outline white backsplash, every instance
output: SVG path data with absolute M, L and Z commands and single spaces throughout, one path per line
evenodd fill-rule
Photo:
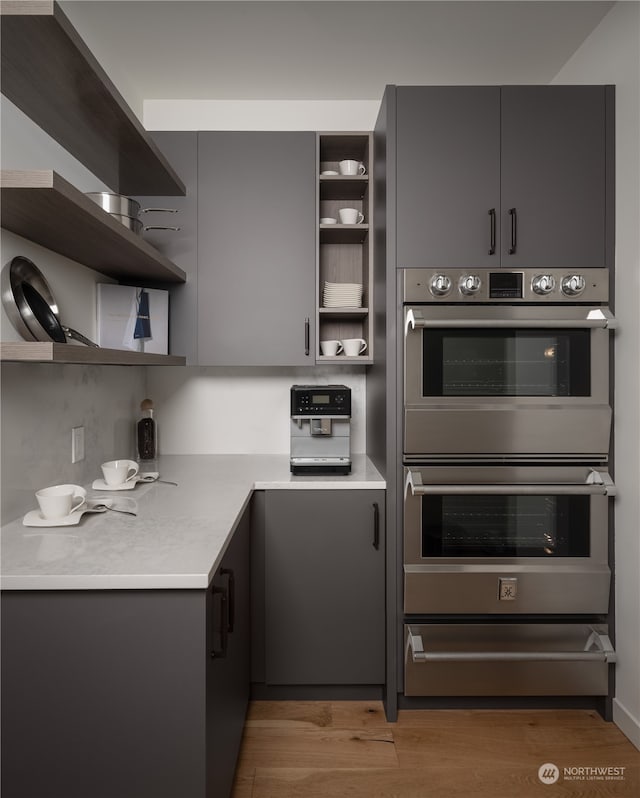
M 141 400 L 145 398 L 145 373 L 143 368 L 37 364 L 7 364 L 2 365 L 2 524 L 13 520 L 36 506 L 34 491 L 51 484 L 66 483 L 85 484 L 100 476 L 100 463 L 112 458 L 127 458 L 135 455 L 135 424 Z M 85 460 L 71 464 L 71 429 L 75 426 L 85 426 Z
M 259 368 L 147 367 L 147 390 L 155 405 L 158 428 L 159 450 L 161 454 L 289 453 L 290 389 L 292 384 L 346 384 L 352 391 L 351 452 L 356 453 L 366 452 L 366 429 L 365 372 L 363 367 L 338 367 L 323 366 L 314 368 Z

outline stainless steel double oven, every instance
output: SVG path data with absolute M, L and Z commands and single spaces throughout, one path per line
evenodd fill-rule
M 607 664 L 615 658 L 606 624 L 610 593 L 609 540 L 610 498 L 616 491 L 607 469 L 612 416 L 609 385 L 612 318 L 608 305 L 609 271 L 592 268 L 579 275 L 554 268 L 546 271 L 412 270 L 403 272 L 404 356 L 404 405 L 403 409 L 405 685 L 406 695 L 604 695 L 607 691 Z

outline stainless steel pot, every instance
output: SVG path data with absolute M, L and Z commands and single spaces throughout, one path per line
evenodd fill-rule
M 139 218 L 139 214 L 155 212 L 164 213 L 177 213 L 178 209 L 160 208 L 141 208 L 140 203 L 132 198 L 112 192 L 87 192 L 87 196 L 113 217 L 130 230 L 139 235 L 144 231 L 151 230 L 168 230 L 179 231 L 180 227 L 161 226 L 157 225 L 145 226 Z
M 22 256 L 16 256 L 3 268 L 1 281 L 2 289 L 2 302 L 13 325 L 26 340 L 33 341 L 66 343 L 68 339 L 76 340 L 88 346 L 97 347 L 99 346 L 80 333 L 62 324 L 59 317 L 57 304 L 43 275 L 33 262 Z

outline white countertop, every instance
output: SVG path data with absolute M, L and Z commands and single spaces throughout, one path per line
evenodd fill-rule
M 160 483 L 139 484 L 132 490 L 115 493 L 96 491 L 85 485 L 89 497 L 120 495 L 137 499 L 139 512 L 136 517 L 113 512 L 83 515 L 78 525 L 46 528 L 23 526 L 21 518 L 3 527 L 1 533 L 2 570 L 0 587 L 4 590 L 206 588 L 224 553 L 233 532 L 250 500 L 253 490 L 296 489 L 385 489 L 385 481 L 365 455 L 353 455 L 352 474 L 345 476 L 292 476 L 287 455 L 174 455 L 159 459 L 160 478 L 177 482 L 179 487 Z

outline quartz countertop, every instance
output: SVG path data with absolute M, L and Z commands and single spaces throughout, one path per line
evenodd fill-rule
M 137 499 L 138 514 L 133 516 L 111 511 L 99 514 L 84 514 L 77 525 L 45 528 L 24 526 L 20 518 L 3 527 L 1 533 L 2 558 L 1 587 L 5 590 L 161 589 L 197 588 L 206 589 L 255 490 L 385 489 L 385 481 L 365 455 L 354 455 L 351 474 L 344 476 L 291 476 L 288 455 L 248 455 L 169 455 L 158 459 L 159 478 L 177 482 L 178 486 L 161 483 L 138 483 L 133 490 L 114 492 L 96 491 L 87 486 L 87 497 L 122 496 Z

